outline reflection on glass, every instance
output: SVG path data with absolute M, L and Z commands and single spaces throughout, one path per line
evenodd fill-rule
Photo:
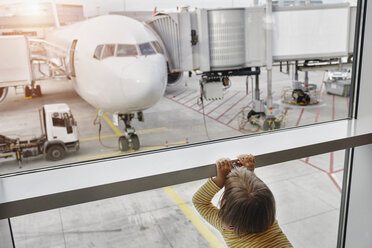
M 139 47 L 142 55 L 150 55 L 155 54 L 155 52 L 153 48 L 150 43 L 143 43 L 145 44 L 140 44 Z
M 104 59 L 108 57 L 114 56 L 115 52 L 115 45 L 113 44 L 106 44 L 105 46 L 104 44 L 104 49 L 102 55 L 102 59 Z
M 104 45 L 98 45 L 96 49 L 94 54 L 94 58 L 98 59 L 99 61 L 101 58 L 101 56 Z
M 117 52 L 116 56 L 120 57 L 131 56 L 136 56 L 138 53 L 135 45 L 132 45 L 118 44 L 117 48 Z

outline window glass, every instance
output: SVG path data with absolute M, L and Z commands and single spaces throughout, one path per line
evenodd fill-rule
M 137 50 L 135 45 L 119 44 L 117 46 L 117 51 L 116 56 L 121 57 L 130 56 L 134 56 L 138 55 Z
M 52 120 L 53 126 L 58 127 L 65 127 L 65 116 L 63 114 L 57 113 L 53 113 L 52 118 Z M 67 116 L 67 113 L 66 114 Z
M 106 44 L 105 43 L 103 52 L 102 57 L 102 59 L 108 58 L 109 57 L 114 56 L 115 52 L 115 45 L 113 44 Z
M 157 52 L 157 53 L 164 54 L 163 50 L 159 43 L 157 41 L 153 41 L 152 44 Z
M 150 55 L 155 54 L 155 52 L 153 48 L 150 43 L 142 43 L 144 44 L 140 44 L 139 47 L 142 55 Z
M 99 60 L 101 59 L 101 55 L 102 51 L 104 45 L 98 45 L 96 48 L 95 53 L 94 51 L 94 55 L 93 57 Z

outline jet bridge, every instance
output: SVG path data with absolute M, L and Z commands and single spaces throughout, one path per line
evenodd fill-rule
M 268 29 L 267 23 L 271 23 L 272 43 L 272 62 L 301 60 L 326 59 L 352 56 L 355 23 L 356 7 L 346 4 L 333 4 L 309 6 L 281 7 L 273 7 L 271 13 L 267 13 L 266 6 L 243 8 L 221 9 L 198 9 L 191 11 L 185 8 L 176 13 L 157 13 L 148 23 L 155 30 L 162 40 L 167 52 L 171 71 L 183 71 L 198 70 L 205 72 L 236 69 L 248 67 L 259 67 L 268 65 L 266 56 L 268 43 L 266 38 Z
M 283 7 L 273 7 L 270 0 L 265 5 L 246 8 L 200 9 L 189 11 L 186 7 L 175 13 L 157 13 L 148 23 L 158 35 L 162 41 L 167 58 L 170 73 L 189 71 L 196 71 L 201 72 L 202 76 L 200 81 L 202 94 L 206 100 L 223 99 L 223 87 L 227 88 L 230 84 L 229 76 L 255 76 L 255 90 L 252 110 L 246 115 L 251 124 L 258 124 L 267 130 L 280 128 L 280 114 L 279 107 L 272 103 L 272 63 L 295 61 L 295 79 L 293 83 L 293 89 L 289 92 L 291 103 L 305 105 L 318 103 L 315 85 L 309 85 L 307 70 L 317 68 L 321 70 L 322 66 L 341 66 L 340 59 L 346 57 L 350 59 L 353 53 L 356 12 L 356 7 L 352 7 L 348 3 L 307 6 Z M 266 67 L 267 75 L 267 96 L 265 104 L 260 98 L 259 81 L 260 67 Z M 305 82 L 299 82 L 297 71 L 300 67 L 305 73 Z

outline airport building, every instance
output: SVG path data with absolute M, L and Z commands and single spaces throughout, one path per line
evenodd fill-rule
M 150 12 L 147 4 L 142 11 L 130 11 L 131 0 L 102 2 L 98 1 L 0 1 L 0 248 L 99 247 L 290 247 L 353 247 L 368 248 L 372 246 L 371 182 L 372 114 L 370 107 L 372 36 L 372 7 L 362 0 L 357 5 L 342 1 L 212 1 L 207 8 L 195 1 L 168 10 L 169 1 L 156 1 Z M 245 180 L 262 180 L 273 199 L 272 204 L 258 202 L 260 211 L 238 213 L 228 224 L 222 213 L 230 190 L 239 182 L 234 176 L 248 175 Z M 273 205 L 270 222 L 261 230 L 253 228 L 241 235 L 236 232 L 243 219 L 254 219 Z M 260 192 L 244 185 L 245 201 L 230 211 L 238 209 Z M 241 154 L 250 154 L 254 156 L 242 159 Z M 224 165 L 226 171 L 217 169 Z

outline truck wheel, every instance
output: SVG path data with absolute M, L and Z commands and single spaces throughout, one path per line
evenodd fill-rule
M 46 156 L 46 159 L 52 161 L 57 161 L 63 159 L 65 156 L 65 149 L 60 145 L 53 145 L 48 148 Z

